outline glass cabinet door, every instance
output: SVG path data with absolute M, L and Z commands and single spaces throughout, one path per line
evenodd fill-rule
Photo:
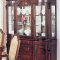
M 9 6 L 8 9 L 8 33 L 10 34 L 14 34 L 14 6 Z
M 35 20 L 36 24 L 36 36 L 45 36 L 45 5 L 40 5 L 42 4 L 38 5 L 35 7 L 36 9 L 35 19 L 36 21 Z
M 31 6 L 21 6 L 21 9 L 18 5 L 17 10 L 17 32 L 19 35 L 23 35 L 24 37 L 24 35 L 29 36 L 31 35 Z
M 14 34 L 14 5 L 15 1 L 10 1 L 8 2 L 7 0 L 7 7 L 6 5 L 7 12 L 6 10 L 7 14 L 6 13 L 7 16 L 7 28 L 8 34 Z
M 51 5 L 51 31 L 52 37 L 55 37 L 55 34 L 56 30 L 55 32 L 56 28 L 55 30 L 56 25 L 55 24 L 56 20 L 55 11 L 55 5 Z
M 36 35 L 36 36 L 45 36 L 47 34 L 45 33 L 45 28 L 47 27 L 45 26 L 45 3 L 44 4 L 41 4 L 41 2 L 40 1 L 38 5 L 33 5 L 34 6 L 26 5 L 26 6 L 21 6 L 19 7 L 19 6 L 17 6 L 17 17 L 16 17 L 16 20 L 17 20 L 17 32 L 18 34 L 23 36 L 25 35 L 25 36 L 31 36 L 31 33 L 34 33 L 31 31 L 34 28 L 35 30 L 34 32 L 36 32 L 36 34 L 34 34 L 34 37 Z M 35 25 L 35 27 L 32 28 L 31 23 L 33 26 Z M 35 22 L 35 24 L 32 24 L 32 22 Z M 35 21 L 31 21 L 35 19 Z M 31 9 L 31 7 L 33 8 Z M 33 10 L 31 11 L 31 10 Z M 34 9 L 35 8 L 35 9 Z M 33 15 L 33 16 L 32 15 Z M 31 16 L 32 16 L 32 17 Z M 32 20 L 31 20 L 32 19 Z
M 21 3 L 21 5 L 19 2 L 15 1 L 10 1 L 8 5 L 8 12 L 7 10 L 8 15 L 7 13 L 8 17 L 7 16 L 8 20 L 8 33 L 11 34 L 18 33 L 19 35 L 26 36 L 33 36 L 34 37 L 39 36 L 40 38 L 40 36 L 44 37 L 48 36 L 46 37 L 52 36 L 50 37 L 55 37 L 56 33 L 55 35 L 56 31 L 56 15 L 55 11 L 56 13 L 55 9 L 55 5 L 53 4 L 50 5 L 50 3 L 49 5 L 47 0 L 42 1 L 44 0 L 38 0 L 38 1 L 37 5 L 36 3 L 31 3 L 30 1 L 30 4 L 28 0 L 23 1 L 25 0 L 22 0 Z M 15 7 L 15 3 L 16 5 L 16 10 Z M 50 6 L 50 10 L 49 8 Z M 16 21 L 16 25 L 15 23 Z

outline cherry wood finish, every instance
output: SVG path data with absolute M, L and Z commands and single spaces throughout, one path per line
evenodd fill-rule
M 47 48 L 47 42 L 45 41 L 40 40 L 42 41 L 34 41 L 30 40 L 30 42 L 27 38 L 27 40 L 23 40 L 21 41 L 21 45 L 19 53 L 18 60 L 46 60 L 47 58 L 48 53 Z
M 56 28 L 55 29 L 55 37 L 52 37 L 51 34 L 51 5 L 55 5 L 56 7 L 56 0 L 48 0 L 46 10 L 46 23 L 45 21 L 46 25 L 46 36 L 45 37 L 41 37 L 40 35 L 40 37 L 36 37 L 35 35 L 35 31 L 34 26 L 35 28 L 34 20 L 35 22 L 34 17 L 34 8 L 33 10 L 34 6 L 35 5 L 37 4 L 32 4 L 30 0 L 29 4 L 30 3 L 32 7 L 31 12 L 32 12 L 31 17 L 31 24 L 32 22 L 31 27 L 31 36 L 19 36 L 21 41 L 21 45 L 19 49 L 19 51 L 18 58 L 16 59 L 21 60 L 57 60 L 57 41 L 56 37 L 57 33 L 56 32 Z M 17 21 L 17 17 L 16 8 L 19 3 L 17 3 L 13 6 L 15 7 L 14 10 L 15 15 L 14 16 L 14 33 L 17 33 L 17 24 L 16 26 Z M 8 49 L 9 47 L 10 44 L 9 44 L 10 42 L 11 36 L 12 35 L 8 33 L 7 37 L 8 41 L 9 41 L 7 47 L 8 45 Z M 11 5 L 9 1 L 12 1 L 10 0 L 6 0 L 8 1 L 8 5 L 6 6 L 12 5 L 12 3 Z M 31 1 L 34 3 L 35 3 L 33 0 Z M 56 26 L 56 22 L 55 21 L 55 26 Z M 29 0 L 25 0 L 27 1 Z M 17 0 L 16 2 L 18 2 Z M 56 17 L 56 16 L 55 15 L 55 17 Z M 7 28 L 7 30 L 8 30 L 8 29 Z

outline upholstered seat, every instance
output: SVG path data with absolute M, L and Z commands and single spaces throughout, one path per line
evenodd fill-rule
M 5 35 L 3 31 L 2 30 L 1 28 L 0 31 L 0 47 L 3 47 L 4 45 L 4 35 Z
M 10 60 L 17 60 L 17 58 L 18 54 L 21 41 L 21 40 L 18 39 L 18 36 L 15 35 L 11 40 L 10 48 L 9 53 L 9 54 L 4 53 L 0 55 L 2 58 L 5 57 L 9 58 L 7 59 Z
M 4 48 L 4 39 L 5 35 L 3 31 L 2 30 L 1 28 L 0 31 L 0 54 L 3 52 Z
M 9 60 L 15 60 L 18 54 L 20 43 L 20 39 L 19 41 L 17 36 L 14 36 L 12 40 L 11 39 L 11 43 L 9 53 Z

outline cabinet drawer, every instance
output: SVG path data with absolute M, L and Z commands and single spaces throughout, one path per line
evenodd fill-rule
M 31 45 L 33 44 L 33 41 L 23 40 L 22 39 L 21 44 L 28 45 L 26 44 Z

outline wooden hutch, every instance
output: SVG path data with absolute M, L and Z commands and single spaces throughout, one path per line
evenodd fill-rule
M 57 60 L 57 41 L 56 34 L 57 36 L 56 25 L 57 25 L 56 22 L 57 22 L 56 19 L 56 0 L 6 0 L 7 4 L 6 3 L 7 17 L 7 48 L 9 52 L 9 50 L 10 42 L 12 34 L 14 34 L 18 33 L 21 41 L 21 45 L 19 51 L 18 57 L 17 60 Z

